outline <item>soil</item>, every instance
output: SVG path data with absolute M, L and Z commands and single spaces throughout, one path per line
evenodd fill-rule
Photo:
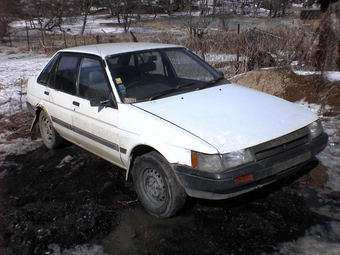
M 19 254 L 60 254 L 65 248 L 69 250 L 83 244 L 92 245 L 100 244 L 106 254 L 271 254 L 279 251 L 279 243 L 295 240 L 303 235 L 311 226 L 327 224 L 328 219 L 317 214 L 310 209 L 308 202 L 299 192 L 303 189 L 312 190 L 323 185 L 328 180 L 325 167 L 312 165 L 305 169 L 307 173 L 304 177 L 296 176 L 292 179 L 277 183 L 236 198 L 220 201 L 209 201 L 197 199 L 189 199 L 184 210 L 179 215 L 169 219 L 157 219 L 149 215 L 141 206 L 136 196 L 131 181 L 125 181 L 124 171 L 89 153 L 73 145 L 68 145 L 58 150 L 49 150 L 42 145 L 37 149 L 22 155 L 7 155 L 0 166 L 0 254 L 6 255 Z M 234 81 L 269 92 L 293 101 L 306 97 L 307 102 L 319 102 L 318 87 L 313 79 L 288 75 L 283 76 L 279 72 L 265 71 L 261 72 L 251 72 L 246 76 L 237 77 Z M 0 122 L 0 131 L 11 130 L 12 134 L 7 137 L 8 143 L 17 137 L 30 138 L 40 144 L 39 136 L 29 133 L 31 117 L 28 113 L 20 113 L 12 116 L 9 122 L 3 117 Z M 333 100 L 333 95 L 339 92 L 339 87 L 335 86 L 332 95 L 325 99 L 325 104 L 331 103 L 335 110 L 340 108 L 339 102 Z M 267 87 L 268 81 L 274 81 L 275 87 Z
M 281 185 L 276 185 L 233 199 L 216 202 L 194 199 L 189 200 L 185 209 L 179 216 L 166 220 L 156 219 L 146 213 L 138 201 L 131 182 L 125 182 L 125 172 L 73 145 L 57 150 L 49 150 L 42 146 L 36 150 L 20 156 L 10 156 L 6 158 L 5 173 L 2 177 L 2 192 L 3 242 L 4 249 L 1 254 L 46 254 L 53 251 L 53 244 L 58 244 L 61 249 L 68 249 L 80 244 L 102 244 L 110 254 L 223 254 L 227 251 L 234 254 L 270 254 L 278 250 L 274 247 L 282 242 L 292 240 L 303 235 L 308 228 L 317 224 L 325 224 L 326 220 L 309 209 L 302 196 L 299 196 L 294 185 L 280 189 Z M 109 236 L 122 239 L 116 247 L 109 243 Z M 124 229 L 128 223 L 129 230 Z M 115 228 L 119 229 L 118 233 L 114 232 Z M 147 227 L 141 227 L 149 222 Z M 127 248 L 124 242 L 130 244 Z
M 302 99 L 309 103 L 316 103 L 325 106 L 327 105 L 332 107 L 331 112 L 340 112 L 340 81 L 332 82 L 322 78 L 320 75 L 299 75 L 288 70 L 262 70 L 260 71 L 252 71 L 242 75 L 237 76 L 231 79 L 233 82 L 253 88 L 285 99 L 292 102 L 300 101 Z

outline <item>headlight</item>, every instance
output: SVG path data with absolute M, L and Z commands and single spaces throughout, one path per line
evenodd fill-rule
M 314 122 L 309 125 L 308 126 L 310 133 L 310 139 L 312 140 L 314 139 L 323 133 L 323 128 L 322 124 L 320 120 L 318 120 Z
M 204 154 L 197 152 L 192 151 L 191 156 L 192 166 L 195 168 L 212 173 L 216 173 L 221 172 L 240 165 L 254 161 L 254 158 L 251 153 L 250 149 L 244 149 L 220 155 L 218 154 Z
M 222 163 L 221 158 L 219 154 L 203 154 L 198 152 L 192 151 L 191 153 L 191 157 L 192 167 L 205 171 L 215 173 L 223 171 Z
M 222 155 L 223 165 L 226 169 L 238 166 L 239 165 L 240 165 L 254 161 L 254 158 L 250 150 L 251 149 L 244 149 L 236 151 L 229 153 L 227 153 Z

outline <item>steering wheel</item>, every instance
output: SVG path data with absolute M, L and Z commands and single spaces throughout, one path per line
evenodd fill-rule
M 145 84 L 145 83 L 137 81 L 135 82 L 133 82 L 127 85 L 126 86 L 127 89 L 129 89 L 137 87 L 144 86 Z

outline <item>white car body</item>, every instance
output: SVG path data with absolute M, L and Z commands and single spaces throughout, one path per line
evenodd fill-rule
M 105 83 L 110 86 L 112 104 L 100 102 L 96 104 L 88 98 L 80 96 L 81 74 L 77 71 L 74 91 L 65 93 L 59 89 L 42 84 L 39 80 L 47 71 L 43 70 L 38 76 L 29 79 L 27 96 L 29 109 L 36 116 L 33 126 L 37 123 L 41 110 L 47 114 L 53 127 L 61 137 L 77 145 L 126 170 L 127 179 L 135 158 L 146 152 L 155 151 L 164 157 L 173 170 L 175 178 L 190 196 L 213 199 L 223 199 L 243 193 L 281 178 L 278 175 L 299 165 L 305 164 L 324 148 L 327 142 L 327 135 L 323 133 L 321 125 L 316 124 L 316 131 L 309 128 L 315 123 L 319 123 L 315 114 L 294 104 L 273 96 L 235 84 L 223 83 L 202 89 L 201 85 L 190 91 L 152 98 L 148 100 L 139 100 L 138 96 L 122 98 L 120 87 L 123 83 L 121 77 L 114 76 L 111 69 L 109 56 L 148 50 L 160 49 L 165 50 L 179 47 L 174 45 L 143 43 L 119 43 L 76 47 L 60 51 L 55 55 L 70 54 L 85 54 L 80 56 L 94 56 L 102 59 L 105 76 Z M 251 167 L 261 173 L 253 148 L 270 144 L 272 140 L 285 156 L 278 159 L 266 162 L 262 167 L 268 172 L 257 178 Z M 304 149 L 299 157 L 287 156 L 286 147 L 291 142 L 284 142 L 296 132 L 304 132 L 305 142 L 314 140 L 313 131 L 320 141 L 308 149 Z M 214 168 L 210 163 L 209 155 L 218 155 L 222 168 L 211 171 L 193 166 L 193 155 L 203 160 L 209 167 Z M 225 157 L 233 156 L 236 151 L 236 163 L 229 171 L 224 164 Z M 224 180 L 236 180 L 232 188 L 225 187 L 227 182 L 220 187 L 213 188 L 215 181 Z M 244 149 L 252 152 L 244 162 L 245 168 L 237 160 L 242 160 Z M 169 217 L 170 213 L 162 215 L 148 209 L 151 213 L 160 217 Z M 205 178 L 211 183 L 204 189 Z M 152 57 L 148 63 L 156 62 L 156 58 Z M 133 92 L 138 95 L 140 86 Z M 211 71 L 216 79 L 217 72 Z M 205 154 L 209 158 L 205 161 Z M 235 174 L 238 170 L 241 174 Z

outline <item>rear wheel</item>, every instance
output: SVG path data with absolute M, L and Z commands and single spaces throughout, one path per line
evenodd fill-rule
M 184 189 L 177 180 L 173 171 L 168 162 L 157 152 L 150 152 L 139 157 L 135 160 L 132 172 L 135 190 L 142 204 L 149 213 L 158 218 L 167 218 L 179 212 L 183 207 L 186 201 L 187 195 Z
M 57 133 L 52 124 L 52 122 L 48 115 L 45 111 L 41 111 L 39 117 L 39 124 L 41 136 L 46 147 L 50 149 L 54 149 L 59 147 L 64 143 L 64 139 Z

